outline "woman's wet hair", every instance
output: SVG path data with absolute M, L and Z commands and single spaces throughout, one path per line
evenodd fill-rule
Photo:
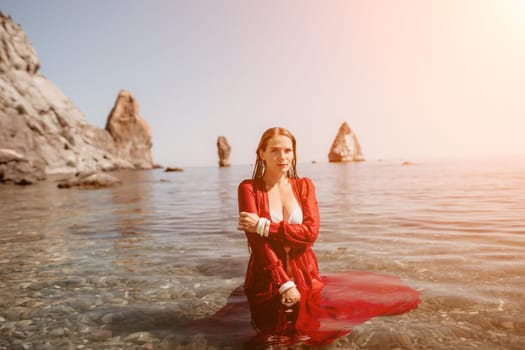
M 288 130 L 284 128 L 278 127 L 274 127 L 266 130 L 262 135 L 258 146 L 256 150 L 256 159 L 252 176 L 253 180 L 254 179 L 262 178 L 263 174 L 264 176 L 265 166 L 264 162 L 260 156 L 260 152 L 264 151 L 268 144 L 269 139 L 276 135 L 287 136 L 292 142 L 293 152 L 294 158 L 293 156 L 292 164 L 288 172 L 288 176 L 291 178 L 298 178 L 296 167 L 296 140 L 292 133 Z

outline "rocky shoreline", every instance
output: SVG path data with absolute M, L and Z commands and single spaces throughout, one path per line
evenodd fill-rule
M 216 289 L 201 283 L 187 281 L 181 276 L 162 281 L 132 280 L 115 276 L 99 276 L 87 277 L 76 275 L 70 275 L 61 280 L 52 278 L 44 282 L 45 273 L 41 273 L 30 280 L 16 277 L 0 283 L 2 290 L 11 290 L 9 294 L 5 293 L 1 304 L 3 312 L 0 318 L 0 349 L 26 350 L 39 349 L 166 349 L 185 349 L 184 344 L 194 344 L 190 348 L 194 348 L 199 336 L 194 336 L 189 339 L 182 339 L 179 333 L 176 337 L 173 331 L 178 326 L 196 319 L 208 316 L 221 307 L 224 302 L 224 296 Z M 240 281 L 231 280 L 227 285 L 232 286 Z M 13 289 L 13 283 L 18 285 Z
M 105 129 L 98 128 L 88 123 L 83 114 L 55 85 L 39 72 L 40 62 L 24 31 L 9 17 L 0 12 L 0 181 L 24 185 L 31 184 L 44 179 L 49 174 L 70 174 L 89 171 L 108 171 L 122 169 L 150 169 L 156 166 L 151 157 L 152 138 L 149 127 L 140 114 L 138 103 L 129 91 L 121 90 L 109 115 Z
M 41 65 L 35 51 L 22 28 L 0 10 L 0 182 L 27 185 L 43 180 L 50 174 L 74 174 L 90 172 L 102 172 L 125 169 L 152 169 L 160 166 L 154 163 L 151 152 L 152 144 L 152 137 L 150 129 L 144 118 L 140 115 L 138 102 L 129 91 L 123 89 L 119 92 L 114 105 L 108 116 L 105 128 L 101 129 L 88 123 L 83 114 L 61 90 L 39 72 Z M 355 134 L 345 121 L 341 126 L 334 140 L 328 156 L 330 162 L 364 161 L 360 145 Z M 219 136 L 217 140 L 217 148 L 220 167 L 228 167 L 231 163 L 230 158 L 231 148 L 225 136 Z

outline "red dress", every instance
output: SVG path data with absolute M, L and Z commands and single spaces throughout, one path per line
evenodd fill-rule
M 255 233 L 246 232 L 251 253 L 243 286 L 233 291 L 226 305 L 210 318 L 192 323 L 187 329 L 207 334 L 209 339 L 223 342 L 225 334 L 238 345 L 242 343 L 245 348 L 253 349 L 276 345 L 290 345 L 301 343 L 312 346 L 325 345 L 351 331 L 351 327 L 376 316 L 401 314 L 415 308 L 420 302 L 419 293 L 404 284 L 396 277 L 365 272 L 352 271 L 320 276 L 316 257 L 312 249 L 319 232 L 320 222 L 319 211 L 313 183 L 309 178 L 290 179 L 294 195 L 303 213 L 303 221 L 299 224 L 292 224 L 284 221 L 271 223 L 269 237 L 262 237 Z M 238 186 L 238 197 L 239 211 L 257 213 L 260 217 L 271 218 L 267 191 L 262 180 L 245 180 Z M 282 305 L 278 287 L 289 280 L 294 280 L 301 295 L 301 300 L 290 310 Z
M 244 288 L 248 299 L 253 306 L 275 300 L 280 303 L 279 287 L 284 283 L 292 279 L 296 284 L 301 294 L 311 290 L 320 290 L 323 286 L 319 272 L 317 261 L 312 247 L 318 235 L 320 223 L 318 207 L 313 183 L 310 179 L 305 178 L 301 179 L 290 179 L 293 192 L 303 214 L 303 224 L 290 224 L 285 221 L 270 223 L 269 237 L 262 237 L 257 234 L 246 232 L 251 252 L 245 279 Z M 239 211 L 256 213 L 261 217 L 271 220 L 268 193 L 262 180 L 245 180 L 239 185 L 238 192 Z
M 294 194 L 303 214 L 303 221 L 299 224 L 292 224 L 285 221 L 271 223 L 269 237 L 262 237 L 257 234 L 246 232 L 251 252 L 245 279 L 244 290 L 249 302 L 253 324 L 260 334 L 287 334 L 294 333 L 316 345 L 329 343 L 337 337 L 350 331 L 350 327 L 378 315 L 405 313 L 419 304 L 419 293 L 401 283 L 398 278 L 361 272 L 351 272 L 320 277 L 317 260 L 312 247 L 319 233 L 320 215 L 313 182 L 309 178 L 289 179 Z M 271 220 L 268 193 L 262 180 L 257 180 L 245 180 L 238 186 L 238 197 L 239 211 L 256 213 L 261 217 Z M 301 301 L 295 306 L 293 316 L 285 311 L 278 288 L 289 280 L 294 280 L 301 295 Z

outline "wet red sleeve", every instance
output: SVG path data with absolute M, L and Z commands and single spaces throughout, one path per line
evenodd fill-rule
M 252 233 L 245 231 L 246 236 L 253 254 L 254 254 L 264 261 L 265 266 L 262 268 L 270 272 L 273 281 L 277 288 L 282 284 L 288 281 L 289 278 L 282 266 L 282 263 L 268 242 L 267 238 L 264 238 L 255 233 Z M 238 200 L 239 212 L 243 211 L 258 214 L 255 195 L 251 181 L 245 180 L 238 186 Z
M 291 224 L 284 222 L 270 224 L 270 233 L 269 238 L 283 241 L 293 245 L 302 246 L 312 245 L 317 240 L 320 224 L 320 217 L 317 199 L 315 192 L 315 187 L 312 181 L 308 178 L 304 178 L 300 180 L 299 187 L 299 191 L 303 214 L 303 222 L 300 224 Z

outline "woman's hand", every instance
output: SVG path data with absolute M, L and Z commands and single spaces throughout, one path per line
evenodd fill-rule
M 300 294 L 297 288 L 296 287 L 292 287 L 285 292 L 283 293 L 281 301 L 284 306 L 290 307 L 300 301 Z
M 257 232 L 257 225 L 260 218 L 256 213 L 241 212 L 239 216 L 239 220 L 237 228 L 238 230 L 250 232 L 255 233 Z

